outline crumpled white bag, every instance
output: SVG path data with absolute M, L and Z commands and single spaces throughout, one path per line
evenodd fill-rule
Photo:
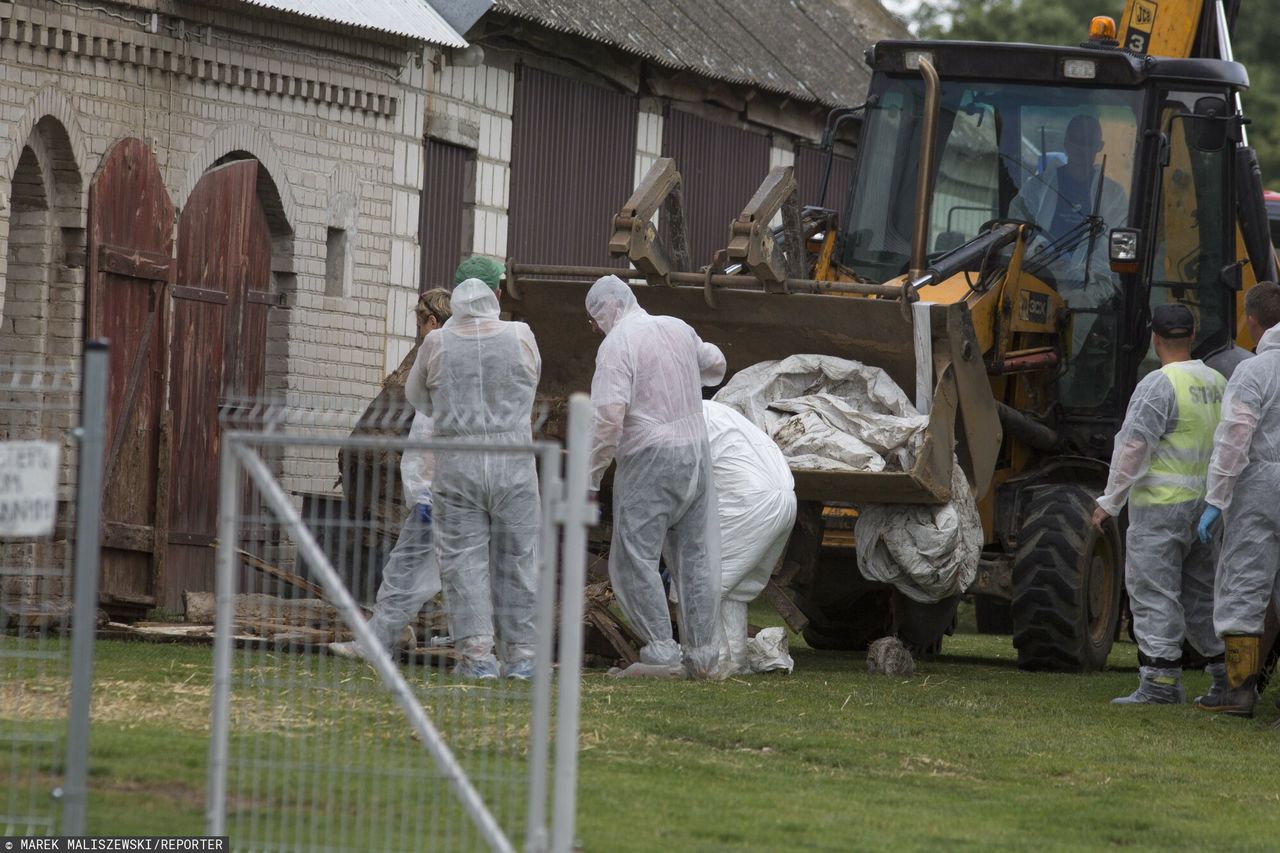
M 851 360 L 802 353 L 780 361 L 761 362 L 736 373 L 714 399 L 736 409 L 776 440 L 793 469 L 828 471 L 908 471 L 922 442 L 929 418 L 917 412 L 903 392 L 882 369 Z
M 974 496 L 960 467 L 955 465 L 952 477 L 952 501 L 940 506 L 906 504 L 862 504 L 855 526 L 857 561 L 863 576 L 869 580 L 889 583 L 917 602 L 932 603 L 965 591 L 975 578 L 983 543 L 983 531 Z
M 761 629 L 756 636 L 747 641 L 747 660 L 749 671 L 756 673 L 763 673 L 773 671 L 784 671 L 789 674 L 793 671 L 794 662 L 789 653 L 789 646 L 785 630 L 779 626 Z
M 803 354 L 750 366 L 734 375 L 714 399 L 733 407 L 762 428 L 778 443 L 793 470 L 878 472 L 911 470 L 923 441 L 929 418 L 917 412 L 905 393 L 880 368 L 829 356 Z M 855 527 L 859 567 L 866 578 L 891 584 L 916 601 L 928 604 L 965 590 L 974 580 L 984 537 L 974 497 L 958 465 L 953 472 L 952 501 L 944 506 L 863 504 Z

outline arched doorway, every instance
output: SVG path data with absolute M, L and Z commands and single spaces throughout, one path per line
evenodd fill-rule
M 82 180 L 67 132 L 57 119 L 47 115 L 35 124 L 21 152 L 10 186 L 9 229 L 3 307 L 0 317 L 0 354 L 37 359 L 69 359 L 79 354 L 84 301 L 81 273 L 83 266 L 83 239 Z
M 90 335 L 108 337 L 112 341 L 104 518 L 102 599 L 109 612 L 128 618 L 156 606 L 172 612 L 181 609 L 183 591 L 213 589 L 220 435 L 219 411 L 230 400 L 259 397 L 266 390 L 269 311 L 275 303 L 272 260 L 292 243 L 273 182 L 257 160 L 229 157 L 209 168 L 193 190 L 178 218 L 175 261 L 174 210 L 151 152 L 140 139 L 124 139 L 110 151 L 91 186 L 89 223 Z
M 127 137 L 116 144 L 103 160 L 90 186 L 87 255 L 88 285 L 87 336 L 108 338 L 111 343 L 108 386 L 107 451 L 104 475 L 101 597 L 112 616 L 140 615 L 156 604 L 157 574 L 164 558 L 163 512 L 169 480 L 167 466 L 161 464 L 166 436 L 161 426 L 166 394 L 165 322 L 166 288 L 172 272 L 173 208 L 155 160 L 145 141 Z
M 178 258 L 173 300 L 170 404 L 173 434 L 171 477 L 175 486 L 169 506 L 169 544 L 163 589 L 165 606 L 177 606 L 182 591 L 213 589 L 217 508 L 220 407 L 232 401 L 257 398 L 265 391 L 268 314 L 275 300 L 272 288 L 272 229 L 262 196 L 264 187 L 275 190 L 262 166 L 254 159 L 232 159 L 211 168 L 199 181 L 183 209 L 178 224 Z

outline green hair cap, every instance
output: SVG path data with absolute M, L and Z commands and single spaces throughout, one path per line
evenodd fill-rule
M 477 255 L 463 260 L 457 268 L 455 274 L 455 285 L 471 278 L 479 279 L 487 284 L 494 292 L 499 289 L 501 280 L 505 273 L 505 268 L 503 264 L 491 258 Z

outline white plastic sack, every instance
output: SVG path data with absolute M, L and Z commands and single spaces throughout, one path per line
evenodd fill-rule
M 732 378 L 714 399 L 733 407 L 771 435 L 783 451 L 793 470 L 881 472 L 911 470 L 922 443 L 929 418 L 918 413 L 904 392 L 879 368 L 835 357 L 803 354 L 747 367 Z M 975 500 L 958 465 L 953 472 L 953 501 L 945 506 L 863 504 L 855 529 L 860 569 L 867 579 L 890 583 L 917 602 L 935 602 L 968 588 L 976 573 L 983 537 Z
M 751 672 L 762 673 L 773 671 L 784 671 L 791 674 L 795 664 L 789 653 L 789 646 L 785 630 L 779 626 L 761 629 L 756 636 L 748 640 L 748 665 Z
M 921 445 L 928 418 L 916 411 L 907 396 L 880 368 L 829 356 L 798 354 L 779 361 L 761 362 L 736 373 L 714 399 L 736 409 L 775 440 L 794 469 L 837 471 L 908 471 Z
M 863 504 L 855 528 L 858 564 L 863 576 L 870 580 L 890 583 L 907 596 L 920 603 L 932 603 L 966 590 L 974 580 L 983 544 L 983 530 L 973 494 L 960 466 L 953 466 L 951 502 L 941 506 L 902 504 Z

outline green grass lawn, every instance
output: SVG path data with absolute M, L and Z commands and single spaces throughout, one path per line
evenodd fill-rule
M 583 848 L 592 851 L 944 849 L 1070 849 L 1107 847 L 1273 849 L 1280 843 L 1280 733 L 1268 727 L 1278 713 L 1266 696 L 1254 721 L 1210 717 L 1187 707 L 1114 708 L 1107 701 L 1136 685 L 1134 645 L 1117 644 L 1110 672 L 1085 676 L 1018 672 L 1009 638 L 961 634 L 948 639 L 943 657 L 921 663 L 911 679 L 866 676 L 863 657 L 793 648 L 796 674 L 749 677 L 713 684 L 612 680 L 600 672 L 586 675 L 583 690 L 578 825 Z M 90 827 L 94 833 L 178 834 L 202 831 L 210 650 L 200 647 L 101 642 L 98 647 Z M 346 729 L 335 734 L 324 720 L 325 702 L 266 724 L 248 749 L 274 748 L 279 759 L 315 737 L 351 744 L 352 763 L 368 761 L 383 743 L 385 760 L 411 768 L 419 753 L 384 707 L 347 707 Z M 392 816 L 417 802 L 357 780 L 338 806 L 358 825 L 366 812 Z M 244 788 L 233 803 L 233 814 L 250 815 L 278 797 L 250 803 Z M 1194 672 L 1186 679 L 1190 696 L 1204 690 L 1208 677 Z M 336 807 L 318 791 L 309 806 L 318 812 Z M 307 664 L 280 662 L 296 676 Z M 457 744 L 474 729 L 450 733 Z M 772 619 L 757 609 L 756 622 Z

